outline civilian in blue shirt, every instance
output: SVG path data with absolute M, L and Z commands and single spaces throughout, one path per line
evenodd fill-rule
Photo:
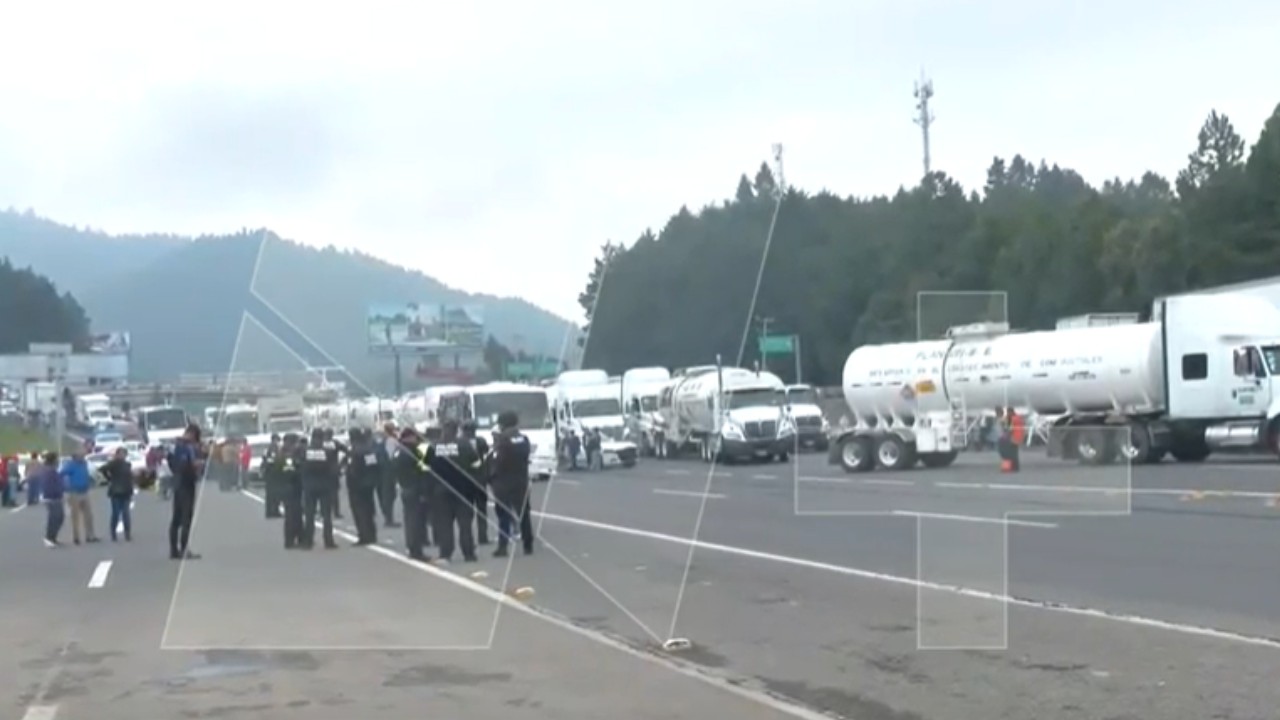
M 91 543 L 99 542 L 95 534 L 90 497 L 90 491 L 93 486 L 92 474 L 83 454 L 77 451 L 62 467 L 60 474 L 65 484 L 66 502 L 70 509 L 73 543 L 79 546 L 82 528 L 86 542 Z
M 43 458 L 42 465 L 33 479 L 39 478 L 41 486 L 41 494 L 47 510 L 47 519 L 44 543 L 49 548 L 61 547 L 58 536 L 65 519 L 64 500 L 64 484 L 57 466 L 58 460 L 56 453 L 49 452 Z
M 188 544 L 195 511 L 197 481 L 205 469 L 200 446 L 200 428 L 192 423 L 168 456 L 168 464 L 173 474 L 173 492 L 171 524 L 169 529 L 170 559 L 197 559 L 201 556 L 189 551 Z

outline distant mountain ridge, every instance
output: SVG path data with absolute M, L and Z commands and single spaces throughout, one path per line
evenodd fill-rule
M 245 348 L 233 359 L 244 311 L 258 316 L 264 303 L 330 359 L 345 366 L 364 383 L 381 388 L 393 382 L 389 359 L 369 357 L 365 313 L 370 305 L 391 302 L 430 302 L 483 306 L 486 332 L 510 347 L 558 357 L 575 325 L 522 299 L 465 293 L 428 276 L 357 252 L 314 248 L 280 238 L 269 231 L 242 231 L 233 235 L 192 238 L 168 235 L 113 235 L 61 225 L 33 214 L 0 211 L 0 257 L 7 256 L 16 267 L 30 266 L 79 299 L 96 332 L 129 331 L 132 335 L 132 372 L 137 379 L 169 379 L 181 373 L 221 373 L 233 368 L 244 371 L 282 369 L 280 348 Z

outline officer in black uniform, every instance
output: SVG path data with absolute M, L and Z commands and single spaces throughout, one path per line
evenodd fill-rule
M 325 439 L 325 432 L 317 428 L 312 433 L 311 440 L 306 449 L 302 471 L 303 500 L 302 547 L 309 550 L 314 546 L 315 524 L 317 510 L 320 514 L 324 544 L 327 549 L 337 549 L 333 536 L 333 508 L 334 486 L 333 474 L 337 469 L 339 460 L 336 445 Z
M 277 434 L 272 434 L 269 446 L 264 452 L 260 466 L 264 484 L 265 506 L 265 516 L 268 520 L 282 517 L 283 495 L 281 481 L 281 437 Z
M 350 436 L 352 442 L 347 469 L 347 488 L 353 520 L 356 526 L 358 539 L 355 545 L 369 545 L 377 542 L 377 533 L 375 496 L 381 482 L 382 472 L 370 430 L 357 428 L 351 431 Z
M 426 449 L 416 431 L 406 426 L 400 437 L 400 449 L 395 460 L 397 478 L 399 485 L 404 515 L 404 533 L 407 553 L 410 558 L 424 562 L 430 560 L 423 548 L 429 544 L 428 532 L 429 502 L 435 479 L 423 457 Z
M 303 543 L 303 484 L 301 471 L 305 460 L 305 445 L 300 436 L 288 432 L 283 439 L 278 461 L 280 478 L 281 498 L 284 510 L 284 549 L 300 548 Z
M 489 541 L 488 537 L 489 523 L 488 510 L 489 444 L 482 438 L 476 437 L 476 422 L 469 420 L 462 425 L 462 436 L 458 444 L 467 443 L 473 448 L 477 459 L 472 467 L 466 468 L 472 480 L 471 489 L 471 497 L 476 523 L 476 536 L 478 545 L 487 545 Z
M 348 457 L 348 447 L 335 440 L 332 428 L 326 428 L 323 433 L 326 444 L 326 449 L 338 449 L 338 461 L 333 469 L 333 481 L 332 496 L 333 516 L 337 519 L 343 519 L 340 502 L 341 488 L 342 468 Z
M 495 510 L 498 517 L 499 527 L 498 547 L 493 557 L 507 557 L 511 532 L 514 525 L 519 523 L 524 553 L 528 555 L 533 553 L 534 540 L 531 519 L 529 492 L 530 486 L 528 467 L 531 451 L 529 440 L 518 430 L 518 417 L 513 411 L 505 411 L 498 418 L 499 432 L 495 435 L 492 482 L 495 498 Z
M 451 419 L 442 424 L 439 442 L 429 444 L 425 457 L 430 468 L 439 481 L 434 484 L 431 506 L 435 540 L 439 550 L 439 559 L 451 561 L 454 548 L 454 526 L 457 525 L 458 543 L 466 562 L 476 562 L 475 545 L 472 530 L 474 483 L 468 470 L 478 466 L 480 460 L 469 442 L 459 442 L 457 421 Z

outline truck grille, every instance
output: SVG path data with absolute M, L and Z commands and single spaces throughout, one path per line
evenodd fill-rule
M 749 439 L 771 439 L 776 437 L 777 429 L 775 421 L 762 421 L 760 422 L 747 422 L 744 427 L 745 436 Z
M 821 428 L 822 422 L 822 418 L 818 416 L 810 416 L 797 418 L 797 427 L 803 429 L 817 429 Z

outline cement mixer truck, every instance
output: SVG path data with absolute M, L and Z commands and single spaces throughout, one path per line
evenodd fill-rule
M 982 324 L 952 328 L 945 339 L 859 347 L 847 358 L 843 374 L 843 392 L 854 422 L 832 438 L 830 460 L 850 472 L 907 469 L 919 462 L 928 468 L 950 465 L 965 446 L 970 414 L 1009 407 L 1051 418 L 1048 454 L 1091 464 L 1118 462 L 1155 463 L 1170 455 L 1180 462 L 1199 462 L 1218 449 L 1266 449 L 1275 454 L 1280 433 L 1280 310 L 1262 298 L 1233 295 L 1192 295 L 1158 300 L 1152 322 L 1009 334 L 1007 324 Z

